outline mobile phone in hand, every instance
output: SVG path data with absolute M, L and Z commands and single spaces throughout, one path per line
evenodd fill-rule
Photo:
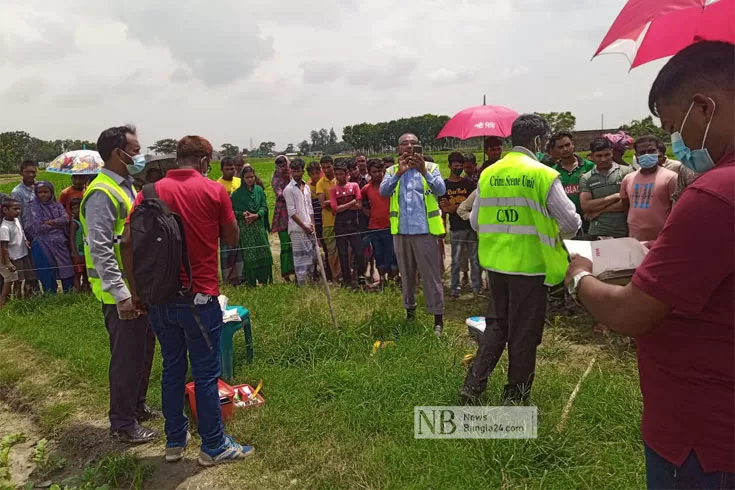
M 415 154 L 422 154 L 423 149 L 421 145 L 414 145 L 412 148 L 412 152 Z

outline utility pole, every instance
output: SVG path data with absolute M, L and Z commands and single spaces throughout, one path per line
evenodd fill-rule
M 604 122 L 604 113 L 602 113 L 601 116 L 601 129 L 603 130 L 605 129 Z

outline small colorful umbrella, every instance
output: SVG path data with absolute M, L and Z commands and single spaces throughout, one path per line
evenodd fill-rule
M 624 54 L 631 63 L 631 69 L 651 61 L 673 55 L 688 46 L 700 41 L 720 41 L 735 43 L 735 0 L 629 0 L 616 19 L 593 57 L 603 54 Z
M 482 105 L 468 108 L 456 114 L 453 118 L 448 121 L 436 138 L 453 137 L 464 140 L 475 137 L 488 136 L 508 137 L 511 133 L 512 125 L 519 114 L 512 110 L 502 106 Z
M 97 151 L 87 150 L 77 150 L 64 153 L 55 158 L 48 166 L 46 170 L 50 172 L 77 175 L 93 175 L 98 174 L 103 165 L 103 161 Z

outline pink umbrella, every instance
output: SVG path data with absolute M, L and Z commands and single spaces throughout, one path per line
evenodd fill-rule
M 468 108 L 458 113 L 451 119 L 447 122 L 436 138 L 453 137 L 464 140 L 470 138 L 484 136 L 491 136 L 506 137 L 510 136 L 512 125 L 519 114 L 512 110 L 502 106 L 495 106 L 483 105 Z
M 653 60 L 673 55 L 689 45 L 702 40 L 735 43 L 735 0 L 629 0 L 611 27 L 594 56 L 602 54 L 624 54 L 629 60 L 632 68 Z

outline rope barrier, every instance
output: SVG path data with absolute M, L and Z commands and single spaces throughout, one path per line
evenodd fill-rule
M 336 235 L 332 238 L 339 238 L 357 235 L 367 235 L 371 233 L 383 232 L 388 229 L 384 229 L 380 230 L 369 230 L 358 232 Z M 250 250 L 265 248 L 272 248 L 270 244 L 268 245 L 260 245 L 248 247 L 229 248 L 224 252 L 232 252 Z M 25 269 L 17 269 L 17 272 L 25 272 L 43 270 L 56 270 L 69 267 L 73 267 L 73 264 L 68 266 L 55 266 L 43 268 Z M 472 243 L 477 244 L 479 241 L 463 240 L 450 240 L 450 245 L 453 243 Z M 444 240 L 444 238 L 437 236 L 437 240 Z M 324 240 L 323 236 L 322 238 L 318 239 L 320 241 Z

